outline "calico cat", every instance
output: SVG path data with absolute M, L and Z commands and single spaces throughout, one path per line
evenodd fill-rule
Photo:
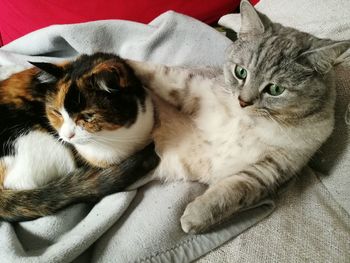
M 333 68 L 343 53 L 350 48 L 350 41 L 336 42 L 326 39 L 320 39 L 313 36 L 271 21 L 264 15 L 256 11 L 248 1 L 241 1 L 241 26 L 238 38 L 231 46 L 223 70 L 211 69 L 197 70 L 159 65 L 128 60 L 138 78 L 158 97 L 155 101 L 158 112 L 159 123 L 153 134 L 157 152 L 161 157 L 161 161 L 154 174 L 154 178 L 169 180 L 182 179 L 201 182 L 210 185 L 205 193 L 197 198 L 187 206 L 181 218 L 182 229 L 190 234 L 204 231 L 212 226 L 225 220 L 239 210 L 254 204 L 272 192 L 281 184 L 287 181 L 303 167 L 331 133 L 334 125 L 335 79 Z
M 19 72 L 0 82 L 0 115 L 1 121 L 0 144 L 0 184 L 4 189 L 0 191 L 0 218 L 10 221 L 29 219 L 49 214 L 69 204 L 84 201 L 95 201 L 107 194 L 124 189 L 156 166 L 158 158 L 151 145 L 142 150 L 150 142 L 150 135 L 154 125 L 153 105 L 147 93 L 126 63 L 116 55 L 100 53 L 90 55 L 82 55 L 74 61 L 58 65 L 47 63 L 31 63 L 37 67 Z

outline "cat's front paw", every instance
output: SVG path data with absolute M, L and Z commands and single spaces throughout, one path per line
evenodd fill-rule
M 207 229 L 210 225 L 208 221 L 208 217 L 210 216 L 210 211 L 209 211 L 204 207 L 199 204 L 201 203 L 196 201 L 191 202 L 186 208 L 180 220 L 181 222 L 181 226 L 184 232 L 192 234 L 196 234 L 202 232 Z

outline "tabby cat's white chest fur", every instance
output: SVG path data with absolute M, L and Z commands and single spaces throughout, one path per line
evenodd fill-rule
M 233 175 L 253 163 L 257 162 L 261 156 L 270 146 L 269 142 L 274 142 L 273 138 L 278 134 L 278 128 L 270 123 L 263 122 L 250 116 L 240 108 L 236 98 L 231 95 L 223 94 L 217 94 L 211 90 L 207 89 L 208 96 L 202 96 L 201 106 L 197 114 L 191 117 L 192 126 L 184 131 L 182 126 L 178 128 L 173 124 L 169 129 L 176 129 L 177 138 L 182 138 L 181 141 L 177 141 L 173 147 L 165 147 L 161 153 L 162 161 L 159 168 L 158 176 L 162 177 L 162 174 L 166 174 L 166 180 L 179 178 L 200 181 L 204 183 L 213 183 L 223 178 Z M 163 133 L 168 132 L 169 127 L 163 118 Z M 179 136 L 183 132 L 183 136 Z
M 263 147 L 258 137 L 257 131 L 253 127 L 254 124 L 252 120 L 247 119 L 243 117 L 238 116 L 227 120 L 227 122 L 220 127 L 219 126 L 215 126 L 211 129 L 205 132 L 204 136 L 208 136 L 210 142 L 208 146 L 209 157 L 208 160 L 211 164 L 211 181 L 229 176 L 241 170 L 246 166 L 256 161 L 258 158 Z

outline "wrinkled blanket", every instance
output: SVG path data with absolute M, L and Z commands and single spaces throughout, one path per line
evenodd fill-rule
M 153 182 L 136 191 L 118 193 L 108 196 L 95 205 L 78 204 L 65 209 L 54 215 L 27 222 L 12 224 L 0 221 L 0 261 L 4 263 L 11 262 L 124 262 L 188 262 L 197 258 L 237 235 L 271 213 L 274 207 L 272 200 L 265 200 L 256 207 L 235 216 L 230 221 L 209 233 L 201 235 L 186 235 L 181 230 L 179 220 L 186 204 L 206 189 L 200 184 L 183 182 L 164 184 Z M 225 36 L 208 26 L 188 17 L 168 11 L 147 25 L 125 21 L 112 20 L 70 25 L 61 25 L 48 27 L 25 36 L 0 49 L 0 74 L 6 75 L 9 69 L 18 70 L 18 66 L 29 67 L 28 61 L 58 61 L 72 58 L 81 53 L 92 53 L 97 51 L 114 52 L 123 57 L 173 65 L 188 65 L 192 66 L 219 65 L 223 63 L 225 51 L 230 42 Z

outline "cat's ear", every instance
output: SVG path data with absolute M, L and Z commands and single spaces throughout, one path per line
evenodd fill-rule
M 94 82 L 99 89 L 109 92 L 109 93 L 123 91 L 129 85 L 127 68 L 126 70 L 125 66 L 121 63 L 117 63 L 113 61 L 108 61 L 96 66 L 94 71 L 95 71 L 92 75 Z
M 263 22 L 258 13 L 255 9 L 249 2 L 250 1 L 242 0 L 240 6 L 241 21 L 241 25 L 239 33 L 239 37 L 242 38 L 247 37 L 245 36 L 258 35 L 263 34 L 265 31 L 265 27 Z
M 299 55 L 298 60 L 299 64 L 305 65 L 311 68 L 317 72 L 321 74 L 325 74 L 331 70 L 333 66 L 343 63 L 349 65 L 350 65 L 350 41 L 344 41 L 338 42 L 327 40 L 320 40 L 321 44 L 317 48 L 313 48 Z
M 56 78 L 56 79 L 61 78 L 63 74 L 63 70 L 62 67 L 59 66 L 51 63 L 41 62 L 34 62 L 28 61 L 29 63 L 38 68 L 47 74 L 48 74 L 47 78 L 51 77 L 49 76 Z

